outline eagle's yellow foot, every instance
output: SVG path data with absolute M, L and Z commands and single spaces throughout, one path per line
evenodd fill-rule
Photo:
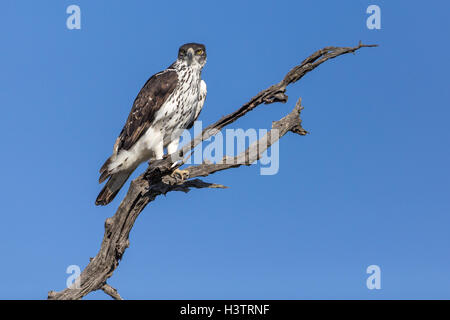
M 172 172 L 171 176 L 175 178 L 176 179 L 186 180 L 189 176 L 189 172 L 188 170 L 184 170 L 176 169 Z

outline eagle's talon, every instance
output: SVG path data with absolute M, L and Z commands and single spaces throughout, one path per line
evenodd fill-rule
M 171 176 L 176 179 L 180 179 L 184 181 L 184 180 L 188 179 L 189 175 L 189 171 L 188 170 L 184 170 L 176 169 L 172 172 Z

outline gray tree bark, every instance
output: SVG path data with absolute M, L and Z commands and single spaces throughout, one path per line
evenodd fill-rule
M 131 182 L 128 192 L 114 215 L 106 219 L 104 237 L 99 251 L 82 272 L 80 276 L 80 288 L 67 288 L 58 292 L 52 291 L 48 292 L 48 299 L 80 299 L 94 290 L 102 290 L 113 298 L 118 300 L 122 299 L 117 290 L 108 285 L 107 281 L 112 275 L 129 244 L 129 234 L 138 216 L 149 203 L 155 200 L 157 196 L 173 191 L 180 191 L 187 192 L 192 189 L 209 188 L 226 188 L 223 185 L 205 182 L 197 178 L 207 176 L 216 172 L 250 164 L 258 160 L 267 149 L 287 133 L 292 132 L 299 135 L 306 135 L 307 131 L 302 128 L 300 115 L 303 108 L 300 98 L 291 112 L 280 120 L 273 122 L 271 130 L 257 141 L 250 145 L 248 149 L 231 159 L 225 157 L 221 163 L 205 163 L 198 165 L 193 165 L 186 168 L 189 174 L 187 179 L 172 177 L 172 172 L 184 164 L 198 144 L 216 134 L 226 126 L 230 124 L 262 104 L 270 104 L 276 102 L 287 102 L 288 98 L 285 92 L 288 85 L 294 83 L 326 61 L 348 53 L 353 53 L 364 47 L 373 47 L 377 45 L 365 45 L 361 43 L 354 47 L 326 47 L 313 53 L 300 64 L 291 69 L 280 82 L 260 92 L 249 101 L 234 112 L 223 117 L 203 130 L 204 131 L 178 152 L 178 156 L 181 160 L 174 163 L 173 157 L 167 156 L 162 160 L 151 162 L 143 174 Z

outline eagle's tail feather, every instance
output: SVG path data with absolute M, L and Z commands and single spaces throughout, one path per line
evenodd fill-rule
M 99 194 L 95 202 L 96 205 L 106 205 L 110 203 L 115 197 L 125 183 L 133 171 L 122 171 L 111 175 L 109 179 Z
M 99 179 L 99 183 L 101 183 L 106 180 L 110 175 L 111 177 L 111 172 L 109 172 L 108 168 L 112 161 L 113 156 L 110 156 L 105 162 L 99 171 L 100 175 Z

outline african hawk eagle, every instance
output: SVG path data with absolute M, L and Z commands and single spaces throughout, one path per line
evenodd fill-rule
M 112 201 L 134 170 L 143 162 L 154 159 L 162 159 L 166 147 L 168 155 L 174 153 L 178 147 L 180 136 L 184 129 L 190 129 L 199 115 L 204 103 L 207 91 L 206 84 L 201 78 L 201 72 L 206 62 L 206 53 L 204 44 L 189 43 L 183 45 L 179 48 L 177 60 L 165 70 L 154 75 L 148 80 L 140 91 L 135 100 L 125 125 L 115 143 L 112 154 L 100 169 L 99 183 L 109 179 L 99 194 L 96 200 L 96 205 L 106 205 Z

